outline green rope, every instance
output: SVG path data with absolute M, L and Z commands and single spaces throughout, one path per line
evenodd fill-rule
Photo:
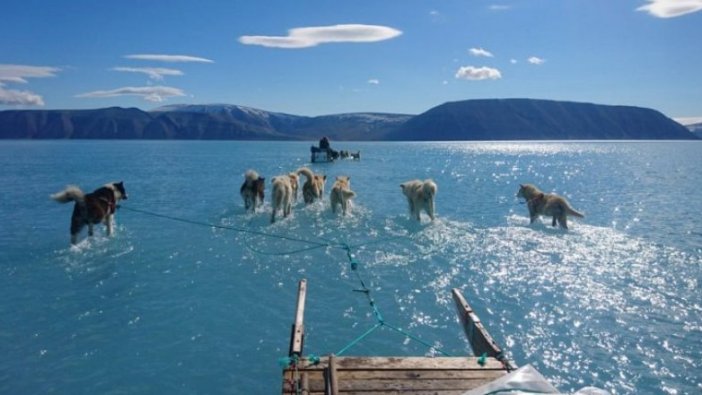
M 379 322 L 371 328 L 345 346 L 338 352 L 336 353 L 337 357 L 341 355 L 349 349 L 357 344 L 372 333 L 373 332 L 385 324 L 381 323 L 383 322 Z
M 231 226 L 221 225 L 198 221 L 191 220 L 157 213 L 133 208 L 120 205 L 121 209 L 153 216 L 156 217 L 194 225 L 220 229 L 229 230 L 245 233 L 268 237 L 297 242 L 312 244 L 321 247 L 326 247 L 330 245 L 327 243 L 322 243 L 310 240 L 300 239 L 284 235 L 269 233 Z

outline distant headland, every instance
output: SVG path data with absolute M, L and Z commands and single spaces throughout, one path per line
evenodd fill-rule
M 646 108 L 532 99 L 480 99 L 444 103 L 418 115 L 377 113 L 351 113 L 311 117 L 273 112 L 242 106 L 223 104 L 199 105 L 170 105 L 146 111 L 135 108 L 114 107 L 88 110 L 0 110 L 0 139 L 138 139 L 203 140 L 315 140 L 324 134 L 334 140 L 405 141 L 527 140 L 664 140 L 699 139 L 696 134 L 656 110 Z

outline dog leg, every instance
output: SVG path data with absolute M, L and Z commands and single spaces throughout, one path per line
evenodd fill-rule
M 556 227 L 557 222 L 557 218 L 558 217 L 554 216 L 552 218 L 552 227 Z M 561 220 L 559 219 L 558 219 L 559 221 Z
M 561 215 L 563 216 L 559 217 L 558 221 L 562 229 L 568 229 L 567 222 L 567 216 L 565 215 Z
M 434 211 L 434 204 L 433 200 L 429 200 L 427 203 L 427 212 L 433 222 L 434 218 L 435 220 Z
M 108 215 L 106 218 L 105 222 L 107 230 L 107 234 L 108 236 L 112 236 L 113 232 L 113 215 Z
M 88 235 L 92 237 L 94 234 L 94 229 L 93 224 L 88 224 Z

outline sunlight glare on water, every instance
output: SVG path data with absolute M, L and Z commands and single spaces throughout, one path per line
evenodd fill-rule
M 508 143 L 337 143 L 337 149 L 363 150 L 363 160 L 312 166 L 328 176 L 327 194 L 336 175 L 349 175 L 357 196 L 347 217 L 330 213 L 328 201 L 307 206 L 298 200 L 290 217 L 270 223 L 270 183 L 265 204 L 254 214 L 245 212 L 238 190 L 245 169 L 253 168 L 269 179 L 307 164 L 307 143 L 172 142 L 3 142 L 0 147 L 3 172 L 0 187 L 5 204 L 0 210 L 0 286 L 2 290 L 0 380 L 0 393 L 95 393 L 118 392 L 221 393 L 272 393 L 281 390 L 277 359 L 286 354 L 298 279 L 308 278 L 305 352 L 320 355 L 338 351 L 377 322 L 360 288 L 359 275 L 371 292 L 384 319 L 435 346 L 431 349 L 391 330 L 381 329 L 348 351 L 348 355 L 468 355 L 469 349 L 456 318 L 449 290 L 460 288 L 495 339 L 517 365 L 531 364 L 564 392 L 591 385 L 617 393 L 695 393 L 701 389 L 702 300 L 698 291 L 702 268 L 701 199 L 690 199 L 679 205 L 676 196 L 694 196 L 700 182 L 701 144 L 693 143 L 514 142 Z M 74 182 L 87 191 L 112 180 L 124 180 L 130 198 L 118 213 L 115 237 L 107 238 L 100 227 L 93 238 L 68 247 L 69 206 L 50 201 L 47 196 Z M 514 195 L 525 181 L 565 196 L 586 218 L 569 220 L 570 230 L 553 229 L 547 217 L 530 225 L 526 208 Z M 399 184 L 413 178 L 433 178 L 438 184 L 436 221 L 410 221 Z M 130 208 L 186 220 L 181 222 L 134 212 Z M 352 271 L 344 247 L 348 247 L 360 267 Z M 77 149 L 89 153 L 79 158 L 72 154 Z

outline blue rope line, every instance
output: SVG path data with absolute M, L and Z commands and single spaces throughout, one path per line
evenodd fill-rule
M 361 335 L 342 348 L 341 350 L 336 353 L 337 357 L 341 355 L 349 349 L 357 344 L 372 333 L 373 332 L 385 324 L 381 323 L 383 322 L 379 322 L 365 332 Z
M 321 247 L 326 247 L 330 244 L 315 241 L 296 238 L 284 235 L 269 233 L 231 226 L 213 224 L 205 222 L 191 220 L 157 213 L 133 208 L 120 205 L 121 209 L 153 216 L 156 217 L 194 225 L 220 229 L 230 230 L 245 233 L 268 237 L 281 239 L 291 241 L 312 244 Z

